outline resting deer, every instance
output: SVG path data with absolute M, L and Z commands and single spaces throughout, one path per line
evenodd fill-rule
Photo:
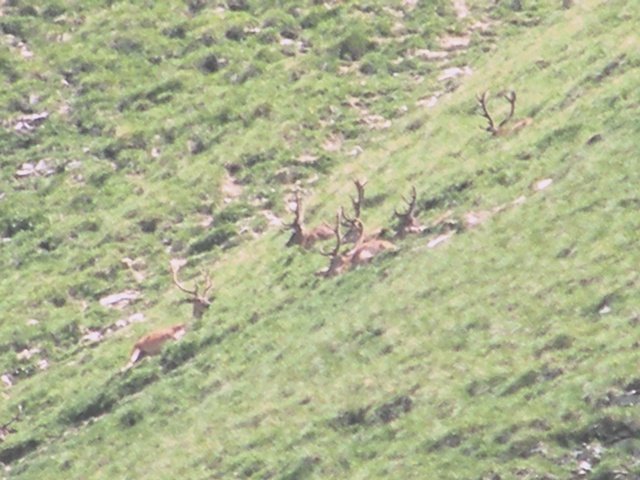
M 186 324 L 179 324 L 170 327 L 154 331 L 144 336 L 138 340 L 134 346 L 130 356 L 130 361 L 121 371 L 125 371 L 132 367 L 137 362 L 146 356 L 152 356 L 161 353 L 165 343 L 170 340 L 179 340 L 186 332 Z
M 354 228 L 358 233 L 358 238 L 353 248 L 345 254 L 349 257 L 349 263 L 352 268 L 368 263 L 376 256 L 380 253 L 386 250 L 393 250 L 397 247 L 392 243 L 377 236 L 364 236 L 364 226 L 361 220 L 357 219 L 354 222 Z
M 349 228 L 342 238 L 343 243 L 357 243 L 359 233 L 354 227 L 354 222 L 360 219 L 361 211 L 364 201 L 364 188 L 368 182 L 366 180 L 362 182 L 358 180 L 353 181 L 357 191 L 357 199 L 350 195 L 351 202 L 353 207 L 354 213 L 353 217 L 350 217 L 344 213 L 344 209 L 340 210 L 342 218 L 344 219 L 345 225 L 349 227 Z
M 329 258 L 329 266 L 321 271 L 317 272 L 317 274 L 327 278 L 338 275 L 349 268 L 351 262 L 349 254 L 341 254 L 340 250 L 342 243 L 342 238 L 340 232 L 340 225 L 341 211 L 338 211 L 336 215 L 336 226 L 332 231 L 336 239 L 336 244 L 333 250 L 329 252 L 320 251 L 321 254 Z
M 479 105 L 482 109 L 482 116 L 486 118 L 489 124 L 485 129 L 494 136 L 504 136 L 517 131 L 533 123 L 533 119 L 528 117 L 519 120 L 514 123 L 509 124 L 514 114 L 515 110 L 516 95 L 515 91 L 501 93 L 500 96 L 504 97 L 510 104 L 510 111 L 506 118 L 503 120 L 496 126 L 494 121 L 489 113 L 487 109 L 486 102 L 488 98 L 488 91 L 486 91 L 481 95 L 476 96 Z
M 364 235 L 364 227 L 361 219 L 353 219 L 353 228 L 357 233 L 357 239 L 353 248 L 344 253 L 340 253 L 340 248 L 342 244 L 342 238 L 340 234 L 340 219 L 343 214 L 341 209 L 336 216 L 336 226 L 334 230 L 334 235 L 336 239 L 336 245 L 332 251 L 320 253 L 330 258 L 330 263 L 328 267 L 317 273 L 325 277 L 331 277 L 342 273 L 348 269 L 369 263 L 374 257 L 383 251 L 397 248 L 390 242 L 377 238 L 371 238 L 367 239 Z
M 293 233 L 285 245 L 287 247 L 298 245 L 305 249 L 311 248 L 316 242 L 326 240 L 332 238 L 334 234 L 333 230 L 328 224 L 324 223 L 308 231 L 304 225 L 304 213 L 301 199 L 298 192 L 296 192 L 296 208 L 294 221 L 290 224 L 285 225 L 288 228 L 293 229 Z
M 420 222 L 415 216 L 415 212 L 417 193 L 414 185 L 412 188 L 412 195 L 410 200 L 407 200 L 403 195 L 403 199 L 408 205 L 406 212 L 401 213 L 394 209 L 394 214 L 399 220 L 398 225 L 396 228 L 396 236 L 402 238 L 408 234 L 417 233 L 421 233 L 425 231 L 427 227 Z

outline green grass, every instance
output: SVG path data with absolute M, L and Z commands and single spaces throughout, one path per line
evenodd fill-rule
M 0 374 L 11 374 L 15 385 L 1 387 L 0 426 L 22 411 L 0 448 L 6 478 L 356 478 L 575 478 L 584 459 L 592 466 L 586 478 L 634 478 L 640 431 L 635 405 L 639 277 L 637 168 L 639 43 L 632 2 L 585 0 L 565 11 L 555 2 L 493 2 L 469 1 L 470 17 L 460 20 L 449 2 L 419 2 L 415 9 L 382 3 L 250 2 L 248 10 L 230 11 L 224 2 L 86 2 L 7 5 L 1 17 L 0 104 L 4 112 L 0 134 L 0 257 L 5 270 L 0 280 Z M 442 227 L 400 241 L 398 252 L 380 256 L 370 265 L 328 280 L 313 275 L 327 263 L 317 252 L 283 248 L 288 234 L 267 225 L 262 209 L 290 221 L 285 199 L 296 189 L 304 189 L 308 224 L 331 219 L 340 205 L 349 206 L 355 178 L 368 178 L 363 218 L 368 228 L 388 226 L 415 184 L 421 220 L 429 222 L 448 211 L 457 234 L 434 249 L 426 246 Z M 119 372 L 137 338 L 155 328 L 189 320 L 190 308 L 171 284 L 168 264 L 175 257 L 189 259 L 181 275 L 189 283 L 205 270 L 213 277 L 215 301 L 202 322 L 193 322 L 187 336 L 124 374 Z M 490 138 L 475 105 L 476 93 L 505 88 L 518 91 L 517 117 L 531 116 L 535 123 L 511 137 Z M 440 65 L 412 57 L 415 49 L 439 50 L 438 37 L 463 33 L 478 21 L 489 26 L 472 32 L 471 46 Z M 106 309 L 98 300 L 126 289 L 138 289 L 143 295 L 125 310 Z M 16 177 L 19 166 L 44 160 L 55 169 L 50 176 Z M 473 75 L 438 82 L 443 67 L 470 65 Z M 239 198 L 230 201 L 221 190 L 229 172 L 244 187 Z M 14 128 L 22 117 L 47 111 L 49 117 L 29 131 Z M 144 279 L 138 284 L 121 259 L 141 259 Z M 468 213 L 494 212 L 475 229 L 464 224 Z M 81 339 L 89 330 L 105 330 L 104 340 L 92 346 Z M 118 327 L 118 321 L 143 312 L 144 322 Z M 417 102 L 439 92 L 438 103 L 429 109 Z M 550 187 L 537 192 L 537 181 L 552 178 Z M 328 140 L 341 142 L 338 151 L 325 148 Z M 18 39 L 34 53 L 26 58 Z

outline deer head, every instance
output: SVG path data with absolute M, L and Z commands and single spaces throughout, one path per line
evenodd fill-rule
M 477 95 L 476 97 L 478 104 L 482 110 L 482 116 L 488 120 L 488 126 L 484 129 L 489 132 L 494 136 L 503 136 L 521 129 L 533 122 L 532 118 L 523 118 L 510 125 L 506 125 L 511 121 L 515 111 L 516 94 L 515 91 L 504 92 L 499 95 L 506 99 L 510 105 L 510 110 L 508 115 L 496 126 L 494 121 L 488 111 L 486 104 L 488 98 L 489 92 L 485 91 L 482 95 Z
M 361 211 L 364 201 L 364 188 L 368 182 L 366 180 L 362 182 L 356 179 L 354 182 L 357 192 L 357 198 L 350 196 L 354 212 L 353 217 L 350 217 L 344 213 L 344 209 L 341 209 L 341 215 L 345 223 L 349 228 L 342 238 L 342 243 L 356 243 L 358 240 L 359 233 L 356 227 L 356 223 L 360 220 Z
M 335 276 L 341 273 L 350 266 L 350 256 L 347 254 L 341 254 L 340 250 L 342 243 L 340 231 L 340 223 L 341 213 L 339 210 L 336 215 L 336 225 L 333 231 L 336 241 L 335 247 L 330 252 L 323 251 L 319 252 L 323 255 L 329 258 L 329 266 L 326 268 L 318 272 L 317 274 L 327 278 Z
M 295 245 L 299 245 L 306 249 L 310 248 L 318 241 L 326 240 L 332 238 L 334 234 L 332 228 L 326 224 L 322 224 L 308 231 L 304 225 L 304 212 L 302 202 L 298 192 L 296 192 L 296 204 L 295 217 L 293 222 L 285 226 L 288 228 L 293 229 L 293 233 L 285 245 L 287 248 Z
M 179 268 L 179 262 L 174 262 L 172 261 L 170 265 L 172 272 L 173 283 L 178 287 L 178 289 L 190 296 L 187 301 L 193 304 L 193 310 L 192 315 L 194 319 L 201 319 L 210 306 L 211 300 L 206 296 L 212 286 L 211 280 L 208 274 L 205 274 L 205 283 L 201 295 L 199 292 L 198 286 L 196 283 L 193 289 L 188 289 L 178 280 L 177 276 Z
M 422 223 L 415 218 L 415 211 L 417 194 L 415 186 L 413 185 L 411 199 L 407 200 L 403 195 L 403 200 L 408 206 L 406 211 L 401 213 L 394 209 L 394 215 L 398 218 L 399 222 L 396 231 L 396 235 L 401 238 L 410 233 L 422 233 L 426 228 Z

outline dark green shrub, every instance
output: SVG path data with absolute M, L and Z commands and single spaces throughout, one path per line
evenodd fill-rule
M 198 254 L 210 251 L 217 246 L 221 246 L 229 240 L 238 234 L 237 230 L 234 224 L 227 223 L 215 228 L 203 237 L 197 240 L 188 247 L 189 254 Z
M 341 60 L 353 61 L 361 59 L 366 53 L 375 49 L 375 43 L 369 40 L 369 37 L 363 29 L 355 29 L 345 37 L 338 45 L 338 55 Z

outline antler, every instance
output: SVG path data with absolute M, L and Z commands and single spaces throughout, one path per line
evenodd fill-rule
M 201 296 L 198 295 L 198 286 L 196 283 L 194 289 L 188 289 L 179 281 L 177 277 L 178 271 L 181 265 L 176 262 L 171 262 L 170 267 L 172 271 L 172 278 L 175 285 L 182 291 L 197 298 L 205 298 L 208 292 L 212 286 L 212 282 L 208 273 L 205 273 L 205 286 L 203 292 Z
M 510 112 L 508 116 L 499 124 L 499 128 L 503 127 L 513 116 L 515 111 L 516 94 L 513 90 L 511 91 L 502 93 L 502 96 L 509 101 L 510 105 Z
M 333 230 L 336 238 L 336 246 L 331 252 L 327 252 L 323 250 L 320 250 L 320 253 L 325 256 L 332 258 L 338 256 L 341 245 L 340 224 L 340 220 L 342 208 L 336 213 L 336 226 Z
M 415 186 L 412 186 L 412 193 L 410 202 L 403 196 L 403 200 L 408 204 L 408 208 L 406 212 L 400 214 L 394 207 L 394 213 L 398 218 L 403 219 L 413 218 L 416 202 L 417 194 Z
M 356 219 L 360 218 L 361 211 L 364 201 L 364 188 L 368 182 L 366 179 L 363 183 L 360 180 L 356 180 L 353 182 L 357 190 L 357 200 L 352 196 L 350 196 L 354 211 L 354 217 L 351 218 L 342 212 L 342 215 L 345 220 L 352 223 Z
M 478 103 L 482 109 L 483 112 L 482 115 L 484 117 L 489 121 L 489 125 L 486 130 L 494 134 L 497 132 L 494 122 L 488 111 L 486 107 L 486 101 L 488 97 L 489 92 L 487 89 L 481 96 L 476 94 L 476 98 Z
M 296 207 L 294 215 L 295 215 L 293 222 L 289 224 L 285 224 L 286 228 L 293 228 L 297 226 L 299 227 L 302 225 L 303 217 L 303 209 L 301 199 L 298 191 L 296 191 L 295 195 Z

